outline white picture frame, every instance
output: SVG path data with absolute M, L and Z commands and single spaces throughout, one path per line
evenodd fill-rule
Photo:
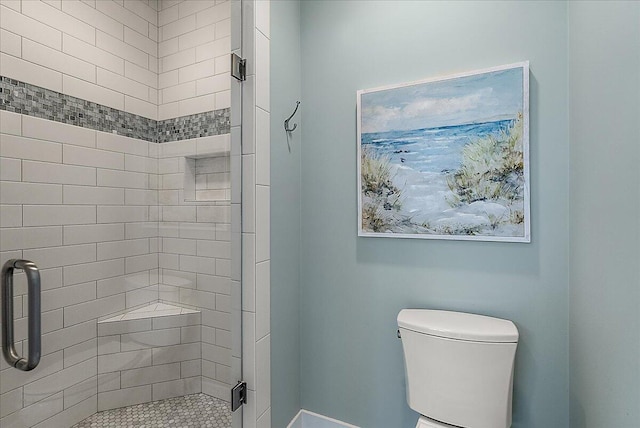
M 529 61 L 516 63 L 445 76 L 357 91 L 357 174 L 358 196 L 358 236 L 511 242 L 530 242 L 529 90 Z

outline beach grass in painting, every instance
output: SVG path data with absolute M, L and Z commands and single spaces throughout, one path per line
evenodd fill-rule
M 359 234 L 363 236 L 384 236 L 529 242 L 528 139 L 528 62 L 444 78 L 358 92 L 359 133 Z

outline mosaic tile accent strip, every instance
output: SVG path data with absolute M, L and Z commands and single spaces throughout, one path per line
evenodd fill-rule
M 230 109 L 226 108 L 207 112 L 160 121 L 158 123 L 158 142 L 160 143 L 214 135 L 224 134 L 230 132 Z
M 230 133 L 230 108 L 222 109 L 160 121 L 155 120 L 47 89 L 6 77 L 0 75 L 0 110 L 4 110 L 96 130 L 154 142 L 167 142 L 199 137 Z
M 185 427 L 202 428 L 230 428 L 232 420 L 229 404 L 223 401 L 205 394 L 196 394 L 147 403 L 99 412 L 73 426 L 72 428 L 148 428 L 171 427 L 181 428 Z
M 129 113 L 75 97 L 5 77 L 0 76 L 0 109 L 22 114 L 78 126 L 91 129 L 113 133 L 148 141 L 156 141 L 157 124 L 155 120 Z

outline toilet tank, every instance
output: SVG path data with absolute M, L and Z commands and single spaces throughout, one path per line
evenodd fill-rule
M 427 417 L 441 422 L 466 428 L 509 428 L 511 424 L 512 393 L 514 362 L 518 338 L 517 328 L 511 321 L 466 313 L 419 309 L 403 309 L 398 316 L 398 324 L 403 344 L 408 404 L 414 410 Z

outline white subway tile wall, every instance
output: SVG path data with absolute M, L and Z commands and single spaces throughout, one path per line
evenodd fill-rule
M 204 157 L 199 168 L 203 176 L 224 174 L 212 177 L 217 190 L 224 190 L 217 201 L 189 202 L 184 200 L 185 156 L 195 156 L 200 139 L 169 143 L 160 147 L 160 161 L 149 156 L 149 147 L 156 144 L 87 130 L 82 136 L 74 126 L 56 124 L 55 142 L 18 136 L 23 146 L 32 143 L 37 150 L 42 144 L 55 150 L 25 151 L 25 147 L 3 145 L 0 151 L 4 177 L 0 184 L 2 199 L 2 228 L 0 232 L 3 258 L 22 257 L 36 261 L 43 273 L 43 317 L 58 316 L 59 322 L 45 322 L 52 330 L 43 337 L 44 357 L 61 350 L 68 351 L 68 365 L 76 365 L 96 356 L 96 347 L 116 350 L 101 338 L 96 342 L 95 325 L 97 318 L 157 300 L 198 308 L 203 313 L 197 328 L 185 329 L 194 320 L 158 320 L 159 328 L 174 331 L 173 343 L 161 343 L 166 346 L 197 342 L 198 350 L 193 359 L 202 359 L 200 372 L 208 386 L 208 392 L 226 400 L 231 381 L 230 216 L 228 169 L 229 156 Z M 23 408 L 36 409 L 30 405 L 60 391 L 65 393 L 63 401 L 84 409 L 105 409 L 172 395 L 171 390 L 195 390 L 198 382 L 190 380 L 184 385 L 175 382 L 141 389 L 136 385 L 120 387 L 127 390 L 114 393 L 115 381 L 102 375 L 111 371 L 99 363 L 84 369 L 82 378 L 64 378 L 74 384 L 31 384 L 37 380 L 28 376 L 17 383 L 5 380 L 17 376 L 6 366 L 0 374 L 3 380 L 2 401 L 7 401 L 2 422 L 15 420 L 25 424 Z M 203 139 L 203 148 L 229 150 L 227 135 Z M 132 352 L 138 348 L 129 340 L 136 331 L 135 326 L 126 326 L 118 350 Z M 7 123 L 34 120 L 26 116 L 2 111 L 0 119 Z M 21 316 L 17 321 L 16 335 L 20 341 L 26 338 L 26 320 L 18 309 Z M 18 279 L 16 288 L 18 308 L 26 305 L 25 288 Z M 160 200 L 159 221 L 151 221 L 150 211 Z M 43 415 L 62 422 L 64 407 L 57 413 Z M 169 363 L 175 357 L 158 353 L 157 360 Z M 87 391 L 93 391 L 93 408 L 85 403 Z M 160 189 L 149 189 L 149 183 L 155 174 Z M 42 138 L 37 126 L 28 133 Z M 109 362 L 125 370 L 116 358 Z M 10 141 L 13 136 L 2 134 L 2 141 Z M 84 413 L 69 411 L 67 417 Z M 75 145 L 83 142 L 95 149 Z M 39 161 L 28 160 L 35 153 Z M 135 358 L 135 365 L 146 361 Z M 57 274 L 49 281 L 49 272 Z M 163 179 L 177 175 L 178 179 Z
M 231 1 L 221 1 L 182 0 L 178 1 L 164 2 L 158 14 L 158 53 L 159 63 L 158 86 L 159 91 L 158 106 L 158 119 L 160 120 L 230 107 L 230 97 L 231 81 L 229 75 L 230 69 Z
M 19 135 L 0 134 L 0 156 L 3 172 L 0 188 L 1 217 L 0 242 L 3 263 L 8 258 L 26 258 L 36 262 L 42 273 L 43 359 L 41 365 L 27 375 L 3 364 L 0 369 L 1 426 L 31 426 L 41 423 L 45 426 L 67 426 L 97 410 L 97 343 L 96 322 L 99 317 L 123 311 L 130 307 L 158 300 L 158 252 L 152 243 L 157 235 L 157 223 L 148 222 L 150 207 L 157 205 L 157 196 L 148 193 L 149 176 L 156 176 L 156 159 L 149 157 L 149 142 L 121 137 L 0 110 L 0 123 L 13 124 L 2 128 Z M 26 287 L 22 274 L 16 280 L 16 339 L 26 348 Z M 136 230 L 145 227 L 153 232 L 125 234 L 125 230 Z M 136 156 L 129 162 L 124 162 L 127 156 Z
M 135 404 L 201 392 L 201 314 L 197 311 L 184 309 L 164 304 L 154 304 L 98 323 L 97 356 L 98 390 L 97 407 L 99 411 Z
M 208 197 L 204 200 L 197 198 L 196 165 L 201 164 L 201 171 L 205 178 L 227 169 L 229 162 L 229 135 L 220 135 L 160 144 L 158 165 L 160 213 L 159 232 L 160 238 L 160 300 L 198 308 L 202 314 L 202 329 L 208 332 L 202 335 L 202 374 L 204 384 L 216 386 L 204 392 L 222 399 L 228 400 L 228 388 L 231 384 L 231 347 L 228 339 L 231 327 L 230 272 L 226 267 L 231 260 L 230 235 L 230 182 L 222 177 L 211 177 L 220 193 L 200 194 Z M 220 352 L 204 352 L 213 349 Z M 189 180 L 193 181 L 189 189 Z
M 0 25 L 2 32 L 0 75 L 23 81 L 152 119 L 157 120 L 158 80 L 158 54 L 157 31 L 159 2 L 143 0 L 119 2 L 104 0 L 91 3 L 69 0 L 58 2 L 59 8 L 49 2 L 30 0 L 13 2 L 3 1 L 0 5 Z

